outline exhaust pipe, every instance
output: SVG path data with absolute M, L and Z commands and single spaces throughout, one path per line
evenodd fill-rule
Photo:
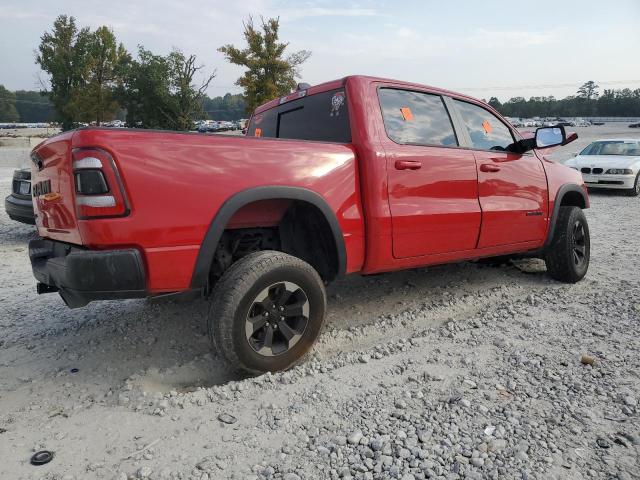
M 49 285 L 42 283 L 37 283 L 36 287 L 38 295 L 39 294 L 52 293 L 57 292 L 59 291 L 58 287 Z

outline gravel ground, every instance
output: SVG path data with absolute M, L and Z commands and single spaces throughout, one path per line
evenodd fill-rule
M 10 221 L 2 210 L 0 221 L 0 479 L 212 479 L 419 479 L 423 478 L 640 479 L 640 255 L 640 200 L 613 193 L 592 193 L 592 208 L 586 212 L 592 231 L 592 264 L 586 279 L 573 286 L 550 281 L 541 262 L 530 260 L 500 266 L 466 263 L 365 277 L 352 276 L 329 287 L 328 325 L 308 362 L 288 372 L 243 379 L 223 366 L 209 346 L 205 328 L 206 303 L 141 300 L 94 303 L 83 309 L 68 310 L 57 295 L 36 296 L 25 245 L 35 229 Z M 579 144 L 554 153 L 555 158 L 567 158 L 592 136 L 614 136 L 614 132 L 593 129 L 585 133 Z M 43 448 L 56 452 L 50 464 L 36 467 L 28 463 L 33 452 Z M 0 165 L 0 194 L 9 193 L 12 168 Z

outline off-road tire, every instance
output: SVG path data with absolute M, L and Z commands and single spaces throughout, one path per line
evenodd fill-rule
M 627 190 L 626 192 L 628 196 L 636 197 L 640 195 L 640 171 L 635 178 L 634 187 L 632 188 Z
M 553 279 L 567 283 L 575 283 L 581 280 L 587 273 L 590 257 L 590 238 L 588 225 L 585 215 L 579 207 L 571 206 L 561 206 L 556 223 L 553 238 L 545 256 L 545 261 L 548 273 Z M 578 262 L 576 249 L 580 249 L 582 243 L 583 257 Z M 576 233 L 576 229 L 582 229 L 583 235 L 582 241 Z
M 225 358 L 229 365 L 253 374 L 289 369 L 299 363 L 309 351 L 321 332 L 324 322 L 326 306 L 326 291 L 321 278 L 313 267 L 299 258 L 277 251 L 261 251 L 247 255 L 233 264 L 220 278 L 213 291 L 208 318 L 208 331 L 212 342 L 219 353 Z M 264 289 L 280 282 L 293 282 L 303 290 L 308 300 L 308 320 L 302 335 L 290 349 L 274 356 L 265 356 L 258 353 L 250 344 L 245 333 L 245 323 L 256 298 Z

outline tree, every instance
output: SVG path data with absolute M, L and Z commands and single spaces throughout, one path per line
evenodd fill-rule
M 230 63 L 246 67 L 244 75 L 237 80 L 236 84 L 243 88 L 247 111 L 252 111 L 259 105 L 274 98 L 290 93 L 296 86 L 296 78 L 300 78 L 299 68 L 310 56 L 311 52 L 304 50 L 293 53 L 285 57 L 284 53 L 289 44 L 285 42 L 279 42 L 279 18 L 261 19 L 261 31 L 254 26 L 252 17 L 244 24 L 244 35 L 247 45 L 245 49 L 240 49 L 230 44 L 218 48 Z
M 14 93 L 8 90 L 2 85 L 0 85 L 0 122 L 15 122 L 19 121 L 19 116 L 18 112 L 16 108 L 16 97 Z
M 77 106 L 73 99 L 77 92 L 77 88 L 82 85 L 84 81 L 83 74 L 86 70 L 87 54 L 91 36 L 88 27 L 78 30 L 74 17 L 61 15 L 55 20 L 52 33 L 46 32 L 42 35 L 36 58 L 36 62 L 50 76 L 50 87 L 47 93 L 54 106 L 58 118 L 61 122 L 63 130 L 73 129 L 73 122 L 78 115 Z
M 498 110 L 500 109 L 502 105 L 500 101 L 495 97 L 491 97 L 488 102 L 489 105 L 495 109 Z
M 117 45 L 116 39 L 112 31 L 103 25 L 90 34 L 87 49 L 87 57 L 85 62 L 85 70 L 83 74 L 83 84 L 78 86 L 72 97 L 72 101 L 75 111 L 80 113 L 81 119 L 94 120 L 98 126 L 106 119 L 112 119 L 119 107 L 114 94 L 116 86 L 121 83 L 123 66 L 131 58 L 122 44 Z
M 202 114 L 202 103 L 208 86 L 215 75 L 214 71 L 198 86 L 193 86 L 193 77 L 203 66 L 196 66 L 196 58 L 193 54 L 187 57 L 179 50 L 175 50 L 165 57 L 153 53 L 139 45 L 138 59 L 127 62 L 124 68 L 123 82 L 119 90 L 119 98 L 127 113 L 127 124 L 149 128 L 187 130 L 192 128 L 192 122 L 197 116 Z
M 147 128 L 165 128 L 166 121 L 163 112 L 168 110 L 170 92 L 169 73 L 169 67 L 164 57 L 154 54 L 140 45 L 138 51 L 138 58 L 127 63 L 124 67 L 122 84 L 118 90 L 118 99 L 127 112 L 126 121 L 130 126 L 142 125 Z
M 244 99 L 241 94 L 237 94 L 233 95 L 228 93 L 223 96 L 219 96 L 214 98 L 205 97 L 203 101 L 203 112 L 208 118 L 216 120 L 236 120 L 243 117 L 246 111 L 246 107 Z
M 48 122 L 54 120 L 55 116 L 55 112 L 52 104 L 47 96 L 38 91 L 31 91 L 19 90 L 15 92 L 16 102 L 16 106 L 21 122 L 32 123 Z
M 578 89 L 577 93 L 578 97 L 583 98 L 587 100 L 590 100 L 598 97 L 597 90 L 600 87 L 595 82 L 590 80 L 585 83 Z
M 206 90 L 216 74 L 215 70 L 197 87 L 193 85 L 193 77 L 203 66 L 196 66 L 196 55 L 191 55 L 187 57 L 179 50 L 175 50 L 168 56 L 169 74 L 170 72 L 172 95 L 172 118 L 175 124 L 174 128 L 178 130 L 190 130 L 193 126 L 193 121 L 195 117 L 202 114 L 202 104 Z

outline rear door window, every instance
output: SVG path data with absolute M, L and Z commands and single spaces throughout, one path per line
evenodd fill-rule
M 458 143 L 450 117 L 440 95 L 389 88 L 380 88 L 379 97 L 385 129 L 389 138 L 397 143 L 404 144 L 450 146 L 457 146 Z
M 351 135 L 345 89 L 337 89 L 308 96 L 288 102 L 256 115 L 252 119 L 247 132 L 248 136 L 271 138 L 279 138 L 320 141 L 339 143 L 351 143 Z
M 475 149 L 488 150 L 509 151 L 513 149 L 514 145 L 514 139 L 510 129 L 489 111 L 477 105 L 455 99 L 454 100 L 456 107 L 466 127 L 472 142 L 471 147 Z

